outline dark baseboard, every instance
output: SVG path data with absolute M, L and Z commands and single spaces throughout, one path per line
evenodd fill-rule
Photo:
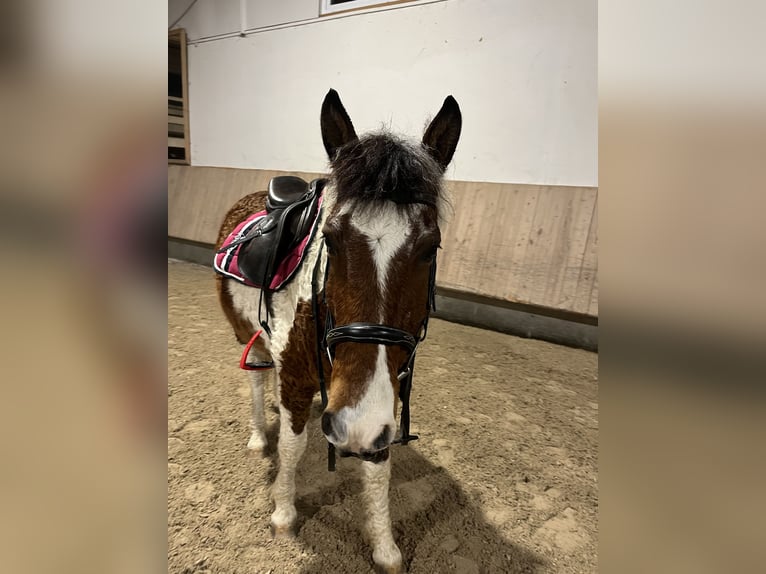
M 436 300 L 437 310 L 433 316 L 446 320 L 488 329 L 523 337 L 543 340 L 563 345 L 594 351 L 598 351 L 598 329 L 597 325 L 525 310 L 512 308 L 505 304 L 492 304 L 488 298 L 477 302 L 471 297 L 464 298 L 453 292 L 443 296 L 438 290 Z
M 438 289 L 435 316 L 445 320 L 506 333 L 522 337 L 540 339 L 555 343 L 594 351 L 598 351 L 598 331 L 597 318 L 493 300 L 488 298 L 442 289 Z M 212 267 L 214 251 L 212 245 L 174 238 L 168 238 L 168 257 Z
M 168 258 L 176 259 L 190 262 L 212 267 L 214 256 L 214 248 L 209 244 L 174 238 L 168 238 Z

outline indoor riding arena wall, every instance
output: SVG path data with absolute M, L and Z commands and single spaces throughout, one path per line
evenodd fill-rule
M 391 2 L 371 10 L 319 16 L 318 0 L 197 2 L 186 14 L 188 0 L 170 0 L 168 22 L 184 29 L 187 36 L 189 165 L 169 166 L 169 232 L 171 255 L 207 263 L 222 215 L 239 197 L 265 188 L 271 176 L 288 173 L 310 179 L 324 174 L 328 163 L 319 132 L 319 106 L 329 87 L 337 90 L 359 134 L 384 129 L 418 138 L 447 95 L 456 97 L 464 119 L 456 154 L 446 173 L 455 213 L 445 228 L 437 280 L 443 316 L 476 325 L 593 349 L 597 348 L 598 286 L 597 266 L 598 214 L 597 2 L 593 1 L 421 0 L 417 2 Z
M 595 331 L 598 313 L 598 284 L 597 261 L 598 233 L 597 187 L 583 187 L 456 181 L 447 181 L 454 212 L 442 232 L 442 249 L 439 253 L 437 283 L 440 295 L 450 298 L 441 308 L 449 313 L 445 317 L 518 334 L 529 335 L 592 349 L 597 346 Z M 169 169 L 169 213 L 168 230 L 171 254 L 180 258 L 210 264 L 213 244 L 225 212 L 240 198 L 256 190 L 265 190 L 271 177 L 289 172 L 308 180 L 323 175 L 315 172 L 293 172 L 171 165 Z

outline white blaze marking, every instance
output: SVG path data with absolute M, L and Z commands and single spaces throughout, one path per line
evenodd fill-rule
M 376 270 L 381 302 L 384 298 L 388 271 L 394 257 L 405 244 L 411 233 L 411 224 L 406 213 L 398 211 L 392 204 L 391 209 L 381 212 L 374 210 L 366 210 L 352 214 L 351 225 L 366 237 L 371 250 Z M 382 315 L 379 320 L 383 320 Z
M 375 369 L 371 379 L 364 394 L 357 405 L 353 407 L 343 407 L 336 416 L 341 424 L 339 426 L 347 431 L 340 438 L 341 442 L 337 446 L 357 452 L 361 450 L 371 449 L 374 441 L 381 433 L 385 425 L 390 425 L 395 428 L 395 422 L 393 410 L 394 398 L 394 391 L 391 382 L 387 365 L 387 354 L 385 345 L 379 345 Z
M 339 446 L 356 452 L 371 448 L 385 425 L 391 425 L 395 430 L 396 424 L 394 417 L 394 393 L 388 366 L 386 346 L 380 344 L 374 371 L 364 394 L 354 408 L 344 407 L 336 415 L 346 431 Z M 376 269 L 381 304 L 379 311 L 378 322 L 385 323 L 383 313 L 388 273 L 394 258 L 405 246 L 407 242 L 412 236 L 412 223 L 407 213 L 398 209 L 392 204 L 390 208 L 384 211 L 374 209 L 350 211 L 352 226 L 366 237 Z

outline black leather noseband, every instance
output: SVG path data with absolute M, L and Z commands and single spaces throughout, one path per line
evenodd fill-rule
M 414 351 L 418 342 L 414 336 L 402 330 L 380 324 L 364 323 L 357 322 L 327 330 L 325 337 L 325 343 L 332 358 L 334 352 L 334 348 L 338 343 L 350 342 L 401 346 L 410 352 Z

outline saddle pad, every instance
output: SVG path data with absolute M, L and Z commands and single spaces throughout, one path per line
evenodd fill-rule
M 313 237 L 321 214 L 322 196 L 318 202 L 318 211 L 309 233 L 294 249 L 289 252 L 279 264 L 269 287 L 273 291 L 279 289 L 289 281 L 301 265 L 308 245 Z M 246 285 L 254 287 L 261 287 L 246 279 L 239 271 L 238 260 L 238 253 L 243 244 L 239 244 L 214 255 L 214 269 L 219 273 Z M 224 249 L 230 244 L 243 237 L 268 213 L 264 210 L 251 215 L 242 222 L 227 236 L 220 249 Z

